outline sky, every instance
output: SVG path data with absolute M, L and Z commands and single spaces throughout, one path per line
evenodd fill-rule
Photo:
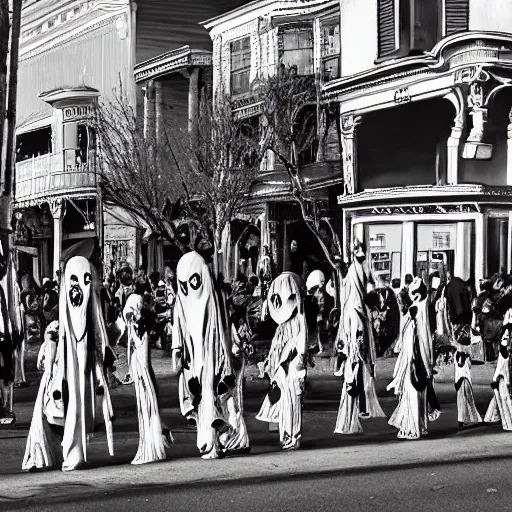
M 138 26 L 137 61 L 141 62 L 167 51 L 186 45 L 200 49 L 211 49 L 211 40 L 206 30 L 198 23 L 250 2 L 250 0 L 138 0 L 137 24 Z

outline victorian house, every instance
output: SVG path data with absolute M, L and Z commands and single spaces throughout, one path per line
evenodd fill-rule
M 196 130 L 199 116 L 200 98 L 205 87 L 211 85 L 212 52 L 208 50 L 194 49 L 184 46 L 162 54 L 137 64 L 134 69 L 136 85 L 140 94 L 139 98 L 140 114 L 145 135 L 159 145 L 171 145 L 174 152 L 183 154 L 188 142 L 188 135 Z M 163 269 L 166 261 L 176 262 L 180 255 L 173 247 L 159 236 L 150 240 L 147 254 L 146 267 L 149 274 L 153 271 Z M 189 229 L 184 220 L 182 229 Z
M 489 3 L 485 0 L 340 0 L 341 65 L 340 77 L 323 85 L 323 99 L 338 109 L 343 161 L 344 191 L 333 198 L 343 219 L 346 260 L 350 257 L 351 242 L 357 237 L 365 242 L 370 252 L 374 270 L 386 281 L 403 278 L 408 273 L 427 277 L 435 270 L 471 281 L 478 287 L 481 278 L 512 267 L 512 127 L 511 123 L 512 91 L 512 4 L 506 0 Z
M 119 0 L 89 1 L 69 0 L 58 2 L 28 0 L 23 5 L 19 60 L 17 115 L 17 146 L 15 176 L 15 245 L 20 269 L 31 273 L 39 283 L 45 277 L 52 278 L 60 267 L 63 252 L 78 242 L 97 241 L 101 247 L 109 228 L 104 226 L 103 206 L 96 166 L 96 138 L 87 120 L 101 95 L 112 95 L 121 82 L 131 102 L 135 103 L 135 84 L 131 78 L 135 57 L 135 11 L 129 2 Z M 132 259 L 134 259 L 134 228 L 122 237 L 131 239 Z
M 208 36 L 199 26 L 196 31 L 189 29 L 200 17 L 218 12 L 219 7 L 210 5 L 206 7 L 179 5 L 163 0 L 66 0 L 60 1 L 26 0 L 23 4 L 20 46 L 17 117 L 17 152 L 15 174 L 15 242 L 20 268 L 33 274 L 37 281 L 54 276 L 67 249 L 81 241 L 94 240 L 104 251 L 103 257 L 107 272 L 121 260 L 127 260 L 134 267 L 144 262 L 154 240 L 147 231 L 144 219 L 138 219 L 121 208 L 103 204 L 97 170 L 97 139 L 86 121 L 96 103 L 120 94 L 121 86 L 130 104 L 140 117 L 151 112 L 149 105 L 157 105 L 162 91 L 164 96 L 169 94 L 169 83 L 181 87 L 180 81 L 163 75 L 179 70 L 175 65 L 180 62 L 187 69 L 186 62 L 180 60 L 189 51 L 184 49 L 155 58 L 165 50 L 176 47 L 175 38 L 183 38 L 203 48 L 212 46 Z M 190 50 L 190 60 L 195 62 L 196 54 Z M 134 74 L 135 64 L 142 63 Z M 233 5 L 226 0 L 224 6 Z
M 257 0 L 202 23 L 213 40 L 213 90 L 225 92 L 231 97 L 236 115 L 257 128 L 261 125 L 261 111 L 260 98 L 256 92 L 259 82 L 282 72 L 312 78 L 314 87 L 318 90 L 341 76 L 340 16 L 338 0 Z M 289 245 L 295 239 L 304 250 L 318 250 L 317 243 L 302 220 L 301 212 L 292 196 L 288 174 L 276 159 L 273 153 L 269 151 L 261 166 L 261 171 L 252 189 L 245 213 L 252 218 L 252 229 L 245 229 L 245 233 L 232 233 L 235 263 L 255 245 L 255 240 L 259 238 L 259 246 L 268 246 L 279 271 L 289 268 Z M 330 190 L 341 190 L 342 176 L 340 157 L 340 146 L 336 123 L 331 123 L 331 128 L 326 131 L 325 112 L 321 107 L 319 94 L 314 122 L 317 138 L 302 154 L 301 169 L 310 192 L 318 202 L 327 204 Z

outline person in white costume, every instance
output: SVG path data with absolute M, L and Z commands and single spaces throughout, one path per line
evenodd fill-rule
M 306 375 L 306 353 L 308 336 L 299 276 L 290 272 L 285 272 L 277 277 L 271 284 L 266 301 L 269 313 L 273 320 L 278 324 L 269 353 L 264 363 L 264 372 L 270 379 L 270 389 L 266 396 L 259 412 L 256 417 L 258 420 L 278 425 L 281 445 L 284 450 L 295 450 L 299 448 L 302 431 L 302 398 L 304 391 Z
M 139 427 L 139 441 L 138 450 L 131 464 L 142 464 L 165 460 L 166 456 L 165 448 L 166 442 L 162 433 L 162 428 L 157 398 L 149 369 L 148 349 L 148 336 L 147 327 L 142 317 L 143 297 L 137 294 L 132 294 L 127 299 L 123 312 L 123 316 L 127 326 L 128 334 L 127 358 L 131 377 L 135 386 Z
M 386 389 L 393 390 L 399 398 L 398 404 L 388 423 L 398 429 L 398 438 L 405 439 L 418 439 L 427 433 L 428 416 L 427 411 L 427 388 L 432 375 L 432 345 L 428 314 L 427 289 L 425 283 L 417 276 L 411 284 L 409 288 L 410 299 L 402 333 L 402 346 L 396 363 L 392 381 Z M 407 297 L 403 296 L 405 303 Z
M 179 261 L 177 267 L 178 290 L 175 307 L 172 341 L 174 368 L 180 374 L 179 383 L 180 408 L 183 415 L 189 422 L 197 425 L 197 446 L 203 459 L 214 459 L 226 455 L 247 451 L 250 446 L 242 408 L 236 377 L 232 365 L 232 358 L 230 332 L 224 322 L 219 300 L 212 277 L 205 261 L 197 252 L 193 251 L 184 255 Z
M 53 467 L 61 457 L 45 457 L 44 436 L 40 430 L 44 422 L 63 428 L 62 443 L 62 471 L 71 471 L 87 463 L 87 438 L 94 431 L 96 415 L 96 400 L 101 401 L 103 414 L 107 434 L 108 452 L 113 456 L 113 434 L 112 430 L 113 410 L 104 367 L 106 352 L 110 350 L 100 300 L 100 284 L 96 270 L 87 259 L 81 256 L 74 256 L 67 262 L 60 286 L 59 325 L 58 343 L 54 355 L 53 348 L 48 348 L 48 362 L 44 362 L 45 374 L 40 386 L 40 394 L 36 403 L 22 468 L 27 471 L 33 468 Z
M 512 402 L 509 389 L 510 383 L 510 368 L 509 364 L 510 358 L 510 344 L 512 333 L 512 309 L 508 309 L 505 315 L 503 323 L 504 331 L 499 347 L 499 353 L 496 368 L 491 385 L 494 395 L 490 403 L 484 418 L 484 422 L 491 423 L 501 421 L 503 430 L 512 431 Z
M 376 394 L 374 381 L 375 373 L 376 353 L 373 327 L 370 321 L 369 309 L 365 301 L 367 293 L 372 281 L 371 275 L 365 261 L 366 257 L 361 242 L 356 240 L 354 244 L 353 259 L 343 283 L 341 296 L 342 298 L 339 333 L 337 338 L 338 348 L 345 360 L 343 364 L 343 382 L 340 403 L 334 432 L 340 434 L 354 434 L 363 432 L 359 417 L 385 417 Z

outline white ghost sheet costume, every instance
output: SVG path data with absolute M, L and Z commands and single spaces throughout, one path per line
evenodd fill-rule
M 197 446 L 203 459 L 212 459 L 235 452 L 248 450 L 249 442 L 246 427 L 241 411 L 241 403 L 237 403 L 236 382 L 231 357 L 230 334 L 224 324 L 220 304 L 209 269 L 204 260 L 198 253 L 193 251 L 184 255 L 179 261 L 177 267 L 178 292 L 176 299 L 172 340 L 173 356 L 175 370 L 180 372 L 179 387 L 180 408 L 183 416 L 191 423 L 195 423 L 197 427 Z
M 376 392 L 373 374 L 376 360 L 375 342 L 371 323 L 369 310 L 364 300 L 370 280 L 369 272 L 361 262 L 355 257 L 343 282 L 343 286 L 340 321 L 340 326 L 337 343 L 346 359 L 342 370 L 344 379 L 336 424 L 334 432 L 341 434 L 355 434 L 363 431 L 359 418 L 360 413 L 368 417 L 386 417 L 379 403 Z M 365 405 L 360 404 L 362 399 Z
M 267 298 L 267 307 L 272 318 L 278 325 L 271 346 L 270 351 L 264 364 L 264 372 L 268 374 L 270 381 L 270 389 L 256 418 L 271 424 L 278 423 L 281 445 L 286 450 L 299 448 L 302 430 L 302 398 L 304 391 L 306 375 L 306 353 L 308 333 L 304 312 L 299 276 L 290 272 L 285 272 L 277 277 L 271 284 Z
M 49 423 L 63 427 L 62 452 L 62 471 L 70 471 L 87 462 L 86 446 L 88 437 L 94 430 L 96 415 L 96 401 L 101 399 L 103 416 L 105 423 L 109 453 L 113 457 L 113 435 L 112 430 L 113 410 L 104 367 L 105 355 L 109 349 L 107 334 L 101 307 L 99 281 L 96 270 L 87 259 L 81 256 L 74 256 L 67 262 L 60 287 L 59 320 L 59 338 L 50 387 L 50 400 L 46 405 L 44 412 Z M 27 460 L 26 469 L 31 469 Z
M 512 334 L 512 309 L 509 309 L 505 315 L 503 323 L 505 330 L 499 348 L 499 353 L 496 368 L 491 385 L 494 395 L 489 405 L 484 418 L 484 422 L 491 423 L 501 421 L 503 429 L 508 431 L 512 431 L 512 402 L 509 391 L 510 381 L 510 369 L 509 365 L 510 355 L 509 347 Z
M 55 467 L 59 461 L 58 447 L 56 447 L 50 427 L 51 419 L 46 417 L 47 406 L 51 401 L 50 390 L 55 369 L 55 363 L 59 333 L 59 324 L 56 320 L 47 325 L 45 332 L 44 341 L 40 349 L 37 362 L 37 369 L 43 370 L 43 374 L 36 399 L 22 467 L 23 470 L 50 468 Z M 62 409 L 61 418 L 65 413 Z
M 393 380 L 388 386 L 388 390 L 394 389 L 395 394 L 399 397 L 398 404 L 388 423 L 398 429 L 398 438 L 407 439 L 418 439 L 427 433 L 428 416 L 427 411 L 427 389 L 429 381 L 432 377 L 432 354 L 428 313 L 428 304 L 426 288 L 420 278 L 415 278 L 409 289 L 413 301 L 407 311 L 402 337 L 402 346 L 394 369 Z
M 138 450 L 131 464 L 142 464 L 165 460 L 166 454 L 156 393 L 149 371 L 148 350 L 148 333 L 141 314 L 143 302 L 143 298 L 136 294 L 131 294 L 127 299 L 123 312 L 123 317 L 128 329 L 128 357 L 130 372 L 135 387 L 139 428 L 139 441 Z
M 454 358 L 454 382 L 457 393 L 457 401 L 458 419 L 459 425 L 468 424 L 481 423 L 482 419 L 475 406 L 471 374 L 471 330 L 470 325 L 461 325 L 453 326 L 453 344 L 456 348 L 456 352 Z

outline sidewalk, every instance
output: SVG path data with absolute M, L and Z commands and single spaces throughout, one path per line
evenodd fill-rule
M 214 461 L 201 461 L 195 443 L 195 430 L 187 426 L 179 411 L 176 377 L 172 373 L 170 358 L 162 357 L 162 351 L 152 351 L 153 366 L 159 382 L 162 418 L 170 427 L 177 442 L 168 450 L 168 462 L 133 467 L 129 464 L 137 449 L 138 437 L 134 392 L 132 386 L 121 386 L 111 390 L 117 419 L 114 425 L 115 458 L 108 457 L 104 432 L 100 432 L 92 439 L 88 448 L 89 469 L 66 474 L 58 470 L 25 474 L 21 474 L 21 466 L 39 375 L 30 371 L 31 387 L 17 391 L 15 406 L 18 421 L 13 427 L 0 429 L 0 471 L 1 477 L 0 510 L 12 509 L 16 503 L 37 503 L 48 500 L 52 501 L 71 495 L 88 495 L 110 492 L 144 492 L 156 487 L 169 486 L 217 485 L 226 481 L 278 479 L 321 472 L 375 471 L 409 464 L 420 465 L 499 457 L 512 457 L 512 435 L 502 431 L 500 426 L 482 426 L 458 430 L 452 367 L 443 367 L 437 376 L 435 386 L 443 411 L 440 419 L 429 425 L 429 436 L 419 441 L 399 441 L 393 428 L 388 425 L 386 419 L 372 419 L 363 421 L 364 435 L 342 436 L 333 433 L 340 396 L 341 380 L 332 375 L 329 359 L 317 359 L 316 367 L 309 371 L 310 386 L 304 404 L 304 424 L 301 450 L 290 453 L 281 452 L 277 436 L 268 432 L 267 425 L 254 419 L 267 389 L 267 382 L 257 378 L 258 371 L 255 365 L 247 367 L 244 408 L 252 449 L 249 455 Z M 474 366 L 472 373 L 478 410 L 483 415 L 492 395 L 490 385 L 495 365 Z M 391 414 L 396 404 L 395 397 L 385 389 L 390 381 L 395 362 L 394 358 L 378 360 L 376 387 L 384 412 Z

